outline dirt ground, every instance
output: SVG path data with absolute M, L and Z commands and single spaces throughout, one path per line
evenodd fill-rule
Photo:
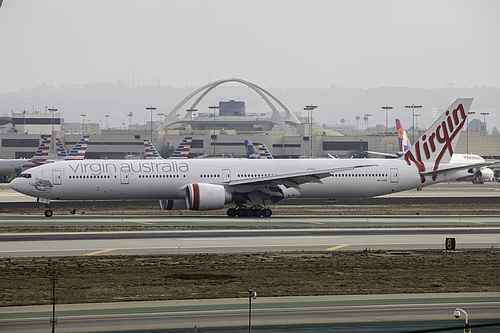
M 80 257 L 21 259 L 0 259 L 0 306 L 51 304 L 53 275 L 55 271 L 57 303 L 76 303 L 151 300 L 246 297 L 250 287 L 262 296 L 365 294 L 403 293 L 500 292 L 500 249 L 457 252 L 430 251 L 392 252 L 360 252 L 342 251 L 315 253 L 280 253 L 223 255 L 207 254 L 191 255 Z

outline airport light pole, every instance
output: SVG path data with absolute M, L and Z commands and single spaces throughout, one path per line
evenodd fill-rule
M 52 115 L 52 132 L 54 132 L 54 113 L 58 111 L 58 109 L 56 108 L 49 108 L 48 110 Z
M 385 110 L 386 122 L 386 132 L 388 132 L 388 122 L 389 110 L 393 109 L 393 107 L 391 106 L 385 105 L 387 106 L 383 106 L 382 109 Z
M 215 106 L 209 106 L 209 109 L 212 109 L 213 111 L 214 124 L 213 131 L 213 154 L 215 158 L 216 152 L 216 110 L 219 109 L 219 106 L 213 105 Z
M 313 111 L 318 107 L 312 104 L 308 106 L 306 105 L 304 108 L 305 111 L 308 111 L 309 124 L 310 126 L 309 130 L 310 150 L 310 158 L 314 157 L 313 156 Z
M 54 139 L 54 113 L 58 111 L 58 110 L 59 109 L 51 107 L 53 108 L 49 108 L 48 110 L 52 115 L 52 119 L 51 134 L 52 136 L 50 148 L 52 152 L 55 150 L 54 147 L 55 142 Z
M 416 107 L 417 109 L 422 107 L 421 105 L 417 105 L 411 104 L 413 105 L 409 105 L 405 106 L 405 108 L 412 109 L 412 113 L 413 113 L 412 117 L 413 121 L 413 130 L 412 139 L 413 145 L 415 142 L 415 111 Z
M 131 121 L 133 114 L 134 113 L 130 112 L 126 115 L 129 117 L 129 131 L 131 128 Z
M 467 154 L 469 154 L 469 117 L 467 120 L 467 132 L 466 130 L 467 134 Z M 476 113 L 477 112 L 471 111 L 470 112 L 469 110 L 468 115 L 472 115 Z
M 163 131 L 163 119 L 165 118 L 163 118 L 165 114 L 163 113 L 159 113 L 156 115 L 160 116 L 161 128 Z
M 257 293 L 254 291 L 253 293 L 251 289 L 249 291 L 249 323 L 248 332 L 251 333 L 251 309 L 252 299 L 254 299 L 254 301 L 257 297 Z
M 86 134 L 84 133 L 85 131 L 85 120 L 86 114 L 81 114 L 82 118 L 83 118 L 82 125 L 82 135 Z
M 151 115 L 150 125 L 151 135 L 151 143 L 153 143 L 153 111 L 154 111 L 158 108 L 151 106 L 150 107 L 146 107 L 146 109 L 150 111 Z
M 483 115 L 483 121 L 482 128 L 483 126 L 483 131 L 482 131 L 484 136 L 488 135 L 487 134 L 486 117 L 486 116 L 490 114 L 487 112 L 483 112 L 479 114 Z
M 415 114 L 415 126 L 417 130 L 417 132 L 419 128 L 418 125 L 418 117 L 422 116 L 420 115 L 422 114 Z M 417 133 L 418 136 L 418 132 Z
M 370 116 L 371 118 L 372 114 L 364 114 L 364 118 L 363 118 L 365 121 L 365 130 L 369 129 L 368 128 L 368 121 Z
M 464 333 L 469 333 L 471 332 L 471 328 L 469 323 L 468 320 L 468 316 L 467 312 L 460 308 L 456 308 L 454 312 L 454 316 L 458 319 L 459 318 L 461 313 L 465 314 L 465 318 Z

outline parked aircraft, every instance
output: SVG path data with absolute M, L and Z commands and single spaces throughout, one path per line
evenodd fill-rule
M 257 149 L 251 141 L 252 140 L 244 140 L 248 159 L 273 159 L 272 155 L 267 148 L 264 143 L 254 143 L 256 144 L 258 148 Z
M 45 136 L 35 154 L 29 159 L 0 159 L 0 176 L 9 176 L 16 173 L 19 173 L 25 169 L 43 164 L 47 162 L 51 141 L 51 135 Z
M 86 150 L 88 145 L 89 139 L 89 135 L 84 135 L 75 145 L 70 151 L 71 152 L 67 153 L 60 139 L 56 137 L 57 155 L 59 159 L 68 160 L 82 160 L 85 158 Z
M 208 210 L 221 209 L 227 204 L 235 203 L 236 207 L 227 209 L 228 216 L 272 216 L 272 210 L 261 207 L 267 203 L 274 203 L 286 198 L 360 198 L 377 196 L 425 186 L 462 177 L 475 165 L 459 166 L 450 164 L 454 149 L 464 125 L 472 102 L 472 98 L 462 98 L 456 100 L 410 149 L 401 158 L 393 159 L 262 159 L 249 163 L 248 159 L 214 159 L 158 160 L 96 160 L 68 161 L 40 166 L 24 172 L 11 183 L 11 189 L 38 198 L 38 202 L 46 205 L 45 216 L 51 217 L 50 200 L 125 200 L 158 199 L 162 209 L 186 208 L 193 210 Z
M 192 137 L 185 137 L 169 158 L 170 159 L 186 159 L 188 158 Z M 159 154 L 157 150 L 154 146 L 149 139 L 144 139 L 144 145 L 146 153 L 146 159 L 162 159 L 161 155 Z

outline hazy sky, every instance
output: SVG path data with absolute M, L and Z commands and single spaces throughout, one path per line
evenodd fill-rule
M 242 78 L 266 88 L 315 87 L 328 87 L 332 84 L 348 88 L 368 88 L 386 86 L 441 88 L 451 84 L 461 87 L 486 86 L 500 87 L 500 0 L 461 1 L 457 0 L 382 1 L 364 0 L 335 1 L 331 0 L 254 0 L 250 1 L 222 0 L 4 0 L 0 12 L 0 93 L 46 85 L 58 87 L 65 84 L 126 81 L 131 85 L 149 85 L 159 78 L 160 85 L 198 87 L 210 81 L 232 77 Z

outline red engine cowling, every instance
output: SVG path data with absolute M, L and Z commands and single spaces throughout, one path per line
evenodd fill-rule
M 178 199 L 179 200 L 161 199 L 163 200 L 159 200 L 159 202 L 161 209 L 166 210 L 185 210 L 187 209 L 186 200 Z
M 193 210 L 206 210 L 219 209 L 223 208 L 226 203 L 232 202 L 232 194 L 225 189 L 223 185 L 218 185 L 202 183 L 197 183 L 193 184 L 189 184 L 186 188 L 186 200 L 187 208 Z

